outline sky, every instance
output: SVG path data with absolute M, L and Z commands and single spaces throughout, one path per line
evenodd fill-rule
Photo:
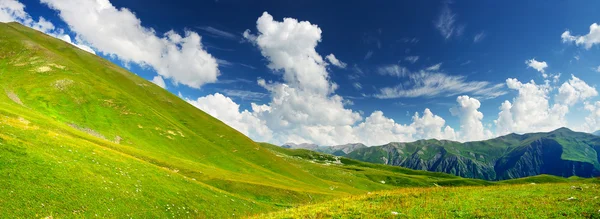
M 391 1 L 312 1 L 273 0 L 269 1 L 215 0 L 210 1 L 106 0 L 0 0 L 0 22 L 16 21 L 68 42 L 80 48 L 105 58 L 162 87 L 255 140 L 279 144 L 290 142 L 335 145 L 358 142 L 373 145 L 435 138 L 465 142 L 487 139 L 511 133 L 547 132 L 564 126 L 579 131 L 592 132 L 600 129 L 600 98 L 596 89 L 600 76 L 600 28 L 597 24 L 600 20 L 598 1 Z

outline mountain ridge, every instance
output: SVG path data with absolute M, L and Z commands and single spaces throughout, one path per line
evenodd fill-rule
M 549 132 L 542 132 L 519 134 L 513 133 L 486 140 L 460 143 L 456 141 L 431 139 L 408 142 L 392 142 L 382 145 L 356 149 L 340 155 L 359 160 L 375 163 L 405 167 L 413 169 L 448 173 L 463 177 L 490 180 L 503 180 L 537 175 L 545 173 L 564 177 L 575 176 L 590 177 L 600 175 L 600 138 L 591 134 L 573 131 L 567 128 L 563 127 Z M 326 149 L 320 152 L 328 153 Z M 553 167 L 552 162 L 558 163 Z

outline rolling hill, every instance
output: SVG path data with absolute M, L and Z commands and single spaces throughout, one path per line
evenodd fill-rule
M 159 218 L 170 217 L 235 217 L 260 213 L 372 191 L 411 186 L 430 187 L 435 185 L 487 185 L 492 183 L 481 180 L 464 179 L 456 176 L 367 163 L 303 150 L 290 150 L 267 144 L 259 144 L 158 86 L 102 58 L 79 49 L 67 43 L 16 23 L 0 23 L 0 185 L 0 212 L 10 212 L 7 217 L 131 217 Z
M 565 177 L 575 176 L 586 177 L 600 176 L 600 137 L 585 133 L 574 132 L 566 128 L 562 128 L 546 133 L 534 133 L 521 135 L 512 134 L 489 140 L 463 143 L 444 140 L 424 140 L 408 143 L 390 143 L 385 145 L 358 149 L 344 156 L 351 158 L 376 163 L 405 167 L 413 169 L 448 173 L 463 177 L 490 180 L 500 180 L 547 174 Z

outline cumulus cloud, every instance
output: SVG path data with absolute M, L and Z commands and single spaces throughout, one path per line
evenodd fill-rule
M 382 111 L 375 111 L 361 123 L 354 127 L 353 130 L 358 139 L 368 145 L 379 145 L 391 142 L 409 142 L 418 139 L 430 139 L 434 138 L 439 139 L 456 139 L 456 132 L 450 127 L 445 125 L 445 120 L 439 116 L 433 114 L 429 109 L 425 109 L 421 117 L 419 113 L 415 113 L 412 118 L 412 123 L 407 125 L 398 124 L 392 119 L 385 117 Z
M 330 54 L 326 56 L 326 58 L 329 62 L 330 63 L 335 66 L 341 68 L 346 68 L 347 64 L 337 59 L 334 54 Z
M 598 93 L 594 86 L 592 87 L 582 80 L 572 75 L 572 78 L 568 81 L 562 84 L 558 89 L 558 93 L 554 99 L 560 104 L 571 106 L 579 102 L 582 102 L 592 97 L 598 96 Z
M 536 60 L 535 61 L 535 57 L 534 59 L 528 60 L 525 61 L 525 64 L 529 66 L 527 67 L 533 68 L 538 71 L 542 73 L 544 76 L 545 79 L 547 76 L 545 73 L 545 68 L 549 67 L 548 66 L 548 64 L 544 61 L 541 62 Z
M 271 93 L 271 102 L 256 108 L 253 112 L 266 123 L 271 130 L 278 130 L 274 134 L 275 141 L 282 142 L 303 139 L 308 142 L 335 143 L 331 134 L 337 133 L 344 127 L 352 125 L 363 119 L 358 113 L 344 107 L 346 101 L 334 93 L 338 85 L 329 80 L 329 74 L 326 68 L 327 64 L 322 57 L 315 49 L 317 45 L 321 40 L 321 28 L 307 21 L 301 21 L 291 18 L 285 18 L 281 21 L 277 21 L 269 14 L 265 12 L 257 21 L 258 34 L 252 34 L 250 30 L 244 31 L 244 37 L 258 47 L 263 55 L 268 61 L 268 67 L 275 71 L 283 71 L 283 83 L 258 80 L 259 84 Z M 330 55 L 328 59 L 333 65 L 335 56 Z
M 283 82 L 275 82 L 259 79 L 257 83 L 269 92 L 271 99 L 267 104 L 251 104 L 251 110 L 240 111 L 239 106 L 230 99 L 220 94 L 209 95 L 192 102 L 188 101 L 235 128 L 255 139 L 261 139 L 278 144 L 289 142 L 309 142 L 324 145 L 332 145 L 353 142 L 363 142 L 371 145 L 387 143 L 391 141 L 409 141 L 424 138 L 455 139 L 455 131 L 445 124 L 445 119 L 432 113 L 429 109 L 425 109 L 422 115 L 415 113 L 410 124 L 398 124 L 392 119 L 385 117 L 381 111 L 376 111 L 363 120 L 361 114 L 345 107 L 349 102 L 334 92 L 338 86 L 330 81 L 327 64 L 314 49 L 321 40 L 321 31 L 319 27 L 306 21 L 301 21 L 291 18 L 285 18 L 281 21 L 274 20 L 272 16 L 265 12 L 257 21 L 257 35 L 248 30 L 244 33 L 244 37 L 258 47 L 268 62 L 268 67 L 275 71 L 282 72 Z M 247 122 L 252 122 L 269 131 L 253 133 L 245 127 L 252 127 Z M 358 89 L 363 87 L 358 83 L 353 86 Z M 228 111 L 222 106 L 227 106 L 233 110 Z
M 272 133 L 265 123 L 254 116 L 253 114 L 246 110 L 240 112 L 239 105 L 229 98 L 219 93 L 202 97 L 195 100 L 185 99 L 186 101 L 214 117 L 218 119 L 244 134 L 248 136 L 252 136 L 253 139 L 257 141 L 265 141 L 270 139 Z
M 414 128 L 416 131 L 414 138 L 421 139 L 429 139 L 433 138 L 438 139 L 450 139 L 452 140 L 456 139 L 456 134 L 454 130 L 450 127 L 445 125 L 445 121 L 442 117 L 435 115 L 427 108 L 424 111 L 422 116 L 420 118 L 418 113 L 415 113 L 412 118 L 414 122 L 410 124 L 410 127 Z
M 568 106 L 561 104 L 550 105 L 549 98 L 550 87 L 547 85 L 539 85 L 532 81 L 527 83 L 523 83 L 518 80 L 513 78 L 506 79 L 507 88 L 518 91 L 518 95 L 511 102 L 507 100 L 500 105 L 500 112 L 496 121 L 495 119 L 496 129 L 496 135 L 502 135 L 512 133 L 522 133 L 546 131 L 551 131 L 558 128 L 566 126 L 566 121 L 565 116 L 568 111 Z
M 268 67 L 276 71 L 282 70 L 284 74 L 284 80 L 292 86 L 305 90 L 322 94 L 329 94 L 333 92 L 335 87 L 329 80 L 329 76 L 326 68 L 326 64 L 321 56 L 316 52 L 315 47 L 321 40 L 321 30 L 318 26 L 306 21 L 301 21 L 291 18 L 284 18 L 282 22 L 275 21 L 271 15 L 265 12 L 257 21 L 258 36 L 251 34 L 249 29 L 244 32 L 244 37 L 257 45 L 260 49 L 263 56 L 269 60 Z
M 57 28 L 49 21 L 42 17 L 39 17 L 38 21 L 35 21 L 25 10 L 25 5 L 16 0 L 0 0 L 0 22 L 18 22 L 24 25 L 42 32 L 54 37 L 60 39 L 81 49 L 90 53 L 95 54 L 95 51 L 90 47 L 84 44 L 79 42 L 74 42 L 69 35 L 65 34 L 63 29 Z
M 153 83 L 164 89 L 166 89 L 166 85 L 165 82 L 161 76 L 156 76 L 150 81 Z
M 583 44 L 584 48 L 589 49 L 596 44 L 600 43 L 600 27 L 597 23 L 593 23 L 590 27 L 590 30 L 588 34 L 579 36 L 573 36 L 570 31 L 566 31 L 561 34 L 561 38 L 563 43 L 570 43 L 574 42 L 574 43 L 579 46 Z
M 217 60 L 204 50 L 201 38 L 197 33 L 187 30 L 183 36 L 172 30 L 161 35 L 151 28 L 144 27 L 135 14 L 126 8 L 116 8 L 107 0 L 41 0 L 41 2 L 56 10 L 64 22 L 69 25 L 71 31 L 77 34 L 77 38 L 81 39 L 103 54 L 113 56 L 126 63 L 133 63 L 154 68 L 160 76 L 166 79 L 170 79 L 176 84 L 183 84 L 193 88 L 198 88 L 204 84 L 215 82 L 219 73 Z
M 550 84 L 523 83 L 515 79 L 507 79 L 505 84 L 493 84 L 483 81 L 467 81 L 465 77 L 449 75 L 439 72 L 439 66 L 413 73 L 399 65 L 383 66 L 377 70 L 380 74 L 406 78 L 407 82 L 400 85 L 390 92 L 391 96 L 411 97 L 444 95 L 451 96 L 466 94 L 457 98 L 457 104 L 450 109 L 451 115 L 459 117 L 460 129 L 456 130 L 446 124 L 446 120 L 429 109 L 425 109 L 420 113 L 414 113 L 409 123 L 403 124 L 385 116 L 383 112 L 377 110 L 364 118 L 361 113 L 346 108 L 349 102 L 335 93 L 338 85 L 331 81 L 327 66 L 332 62 L 318 54 L 315 49 L 321 39 L 321 30 L 317 25 L 291 18 L 285 18 L 280 22 L 265 12 L 257 21 L 257 33 L 253 34 L 248 29 L 243 36 L 258 48 L 267 61 L 267 66 L 283 78 L 279 81 L 268 81 L 260 79 L 256 82 L 269 93 L 270 100 L 264 104 L 251 103 L 250 109 L 243 110 L 231 99 L 219 93 L 188 101 L 257 141 L 266 141 L 278 144 L 289 142 L 303 143 L 307 142 L 322 145 L 334 145 L 352 142 L 362 142 L 368 145 L 377 145 L 399 141 L 404 142 L 432 138 L 464 141 L 481 140 L 512 132 L 524 133 L 528 132 L 549 131 L 566 125 L 565 115 L 569 112 L 569 107 L 597 95 L 590 91 L 591 87 L 573 76 L 558 89 L 554 103 L 550 104 L 550 92 L 554 89 Z M 495 97 L 505 94 L 504 86 L 519 93 L 516 97 L 501 104 L 494 135 L 482 122 L 484 116 L 480 109 L 482 104 L 477 98 Z M 354 86 L 357 90 L 363 87 L 358 81 Z M 591 103 L 586 109 L 595 110 Z M 380 95 L 386 94 L 383 90 Z
M 18 1 L 14 0 L 1 0 L 0 3 L 0 22 L 11 22 L 20 20 L 24 20 L 29 18 L 29 15 L 24 11 L 25 7 L 23 4 Z
M 464 95 L 457 98 L 458 105 L 450 109 L 451 115 L 460 117 L 460 126 L 459 139 L 463 141 L 473 141 L 484 140 L 489 138 L 493 136 L 492 131 L 485 129 L 485 128 L 481 120 L 483 119 L 483 113 L 477 110 L 480 108 L 481 104 L 477 99 Z
M 597 101 L 593 103 L 585 103 L 584 108 L 585 110 L 589 111 L 589 115 L 585 117 L 585 122 L 580 129 L 587 132 L 594 132 L 600 130 L 600 101 Z

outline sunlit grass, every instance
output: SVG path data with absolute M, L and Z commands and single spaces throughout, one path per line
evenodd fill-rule
M 319 204 L 289 209 L 283 211 L 255 216 L 255 218 L 600 218 L 600 185 L 589 182 L 579 182 L 575 183 L 506 185 L 481 187 L 449 187 L 421 188 L 407 188 L 390 191 L 375 192 L 365 195 L 348 197 Z

